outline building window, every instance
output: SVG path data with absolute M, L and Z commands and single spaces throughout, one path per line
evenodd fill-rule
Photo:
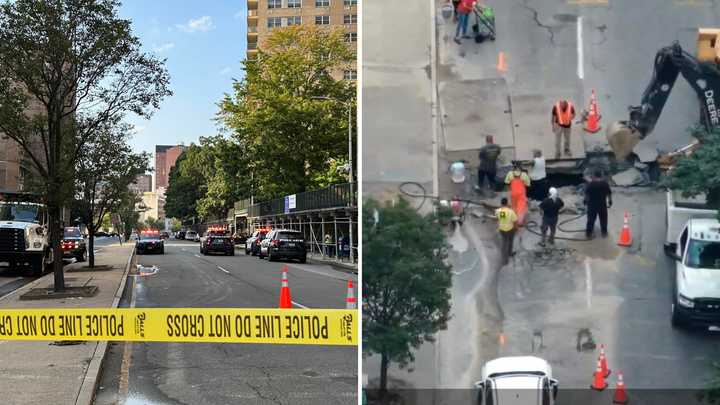
M 315 0 L 315 6 L 318 7 L 329 7 L 330 5 L 330 0 Z
M 301 16 L 289 16 L 291 17 L 287 17 L 287 25 L 290 26 L 297 25 L 301 25 L 302 23 L 302 21 Z
M 329 25 L 330 23 L 330 16 L 326 15 L 322 16 L 315 16 L 315 24 L 318 25 Z
M 269 17 L 267 21 L 267 27 L 270 29 L 283 26 L 282 25 L 282 21 L 281 17 Z
M 347 14 L 345 15 L 344 16 L 344 24 L 357 24 L 357 14 Z
M 344 73 L 344 79 L 347 80 L 357 80 L 357 71 L 355 70 L 345 70 Z
M 268 9 L 281 8 L 282 6 L 282 0 L 268 0 Z
M 345 42 L 357 42 L 357 33 L 345 33 Z
M 350 6 L 357 5 L 357 0 L 344 0 L 344 6 Z
M 302 0 L 288 0 L 287 7 L 290 8 L 301 8 L 301 4 Z

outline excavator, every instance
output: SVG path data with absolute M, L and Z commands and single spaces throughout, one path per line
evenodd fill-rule
M 717 61 L 720 61 L 717 54 L 714 58 L 701 57 L 702 61 L 683 50 L 676 40 L 672 45 L 660 49 L 656 55 L 653 74 L 650 82 L 642 95 L 641 106 L 629 106 L 629 120 L 615 122 L 608 126 L 606 134 L 608 142 L 618 160 L 625 160 L 631 153 L 638 142 L 646 137 L 653 131 L 678 76 L 682 75 L 696 93 L 700 101 L 700 122 L 709 130 L 720 126 L 720 120 L 718 100 L 720 96 L 720 72 Z M 710 46 L 715 47 L 715 39 Z M 720 34 L 716 37 L 720 40 Z

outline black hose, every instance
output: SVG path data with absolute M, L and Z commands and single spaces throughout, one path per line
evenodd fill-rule
M 410 197 L 423 199 L 419 206 L 415 209 L 419 211 L 428 199 L 437 200 L 442 199 L 438 196 L 429 195 L 423 185 L 417 182 L 402 182 L 398 188 L 401 193 Z M 563 232 L 569 233 L 584 232 L 586 229 L 572 230 L 566 230 L 562 228 L 562 225 L 576 220 L 585 216 L 587 214 L 581 214 L 562 221 L 557 224 L 557 229 Z M 497 208 L 483 201 L 472 200 L 468 199 L 461 199 L 457 200 L 465 203 L 464 208 L 465 210 L 471 204 L 483 207 L 487 209 L 492 209 Z M 525 224 L 526 229 L 530 232 L 539 236 L 543 235 L 537 229 L 540 225 L 535 221 L 530 221 Z M 571 241 L 588 241 L 593 240 L 586 237 L 584 238 L 578 238 L 555 236 L 555 239 Z M 404 189 L 407 185 L 413 185 L 418 187 L 423 193 L 416 193 L 410 192 Z

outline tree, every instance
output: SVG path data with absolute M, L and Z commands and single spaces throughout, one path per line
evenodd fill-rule
M 195 145 L 190 145 L 178 158 L 174 167 L 170 170 L 168 187 L 165 196 L 166 199 L 164 208 L 166 216 L 180 219 L 182 221 L 187 221 L 197 216 L 197 201 L 203 197 L 206 189 L 205 181 L 205 177 L 199 166 L 203 164 L 200 160 L 197 155 L 201 154 L 200 148 Z
M 705 392 L 701 393 L 701 399 L 703 399 L 710 404 L 720 404 L 720 362 L 714 362 L 712 365 L 713 371 L 713 375 L 712 379 L 708 382 L 708 387 Z
M 446 327 L 450 309 L 451 267 L 445 263 L 447 246 L 444 232 L 434 215 L 422 216 L 409 206 L 405 200 L 400 199 L 398 203 L 381 205 L 377 201 L 368 200 L 363 205 L 363 351 L 381 355 L 381 368 L 380 391 L 384 394 L 387 388 L 387 370 L 391 362 L 398 363 L 402 367 L 415 360 L 411 349 L 418 348 L 424 341 L 434 341 L 432 334 Z M 374 223 L 376 209 L 379 214 L 379 223 Z
M 244 61 L 245 77 L 234 83 L 233 95 L 226 95 L 221 103 L 218 118 L 225 127 L 231 130 L 238 146 L 248 158 L 246 174 L 251 174 L 254 180 L 253 194 L 260 199 L 268 199 L 318 188 L 319 173 L 327 173 L 333 159 L 348 159 L 347 137 L 348 123 L 346 105 L 354 106 L 356 101 L 356 85 L 352 82 L 332 77 L 355 64 L 356 56 L 344 40 L 344 30 L 330 31 L 303 25 L 273 30 L 255 60 Z
M 706 195 L 708 206 L 714 209 L 720 209 L 720 158 L 720 129 L 714 129 L 709 132 L 701 127 L 692 129 L 694 135 L 702 145 L 690 155 L 679 157 L 675 167 L 668 172 L 668 176 L 663 179 L 662 184 L 672 189 L 681 190 L 683 197 L 692 197 L 702 194 Z
M 171 221 L 171 231 L 173 232 L 177 232 L 181 230 L 182 228 L 182 222 L 179 220 L 175 218 L 174 217 Z
M 103 123 L 98 129 L 95 136 L 86 144 L 76 166 L 76 187 L 80 197 L 81 217 L 88 228 L 89 238 L 89 267 L 94 268 L 94 235 L 99 228 L 108 228 L 104 221 L 111 223 L 110 216 L 121 204 L 130 185 L 134 182 L 138 175 L 143 174 L 150 169 L 149 165 L 150 157 L 147 153 L 134 153 L 129 143 L 132 127 L 119 121 Z
M 119 215 L 121 224 L 122 232 L 125 240 L 128 241 L 133 230 L 138 228 L 139 217 L 139 213 L 136 207 L 142 200 L 134 191 L 128 189 L 124 193 L 115 212 Z
M 161 219 L 157 219 L 153 217 L 147 217 L 145 221 L 141 224 L 142 229 L 157 230 L 165 229 L 164 228 L 164 221 Z
M 172 95 L 168 88 L 169 78 L 163 62 L 142 52 L 140 40 L 132 34 L 129 21 L 118 17 L 119 2 L 115 0 L 16 0 L 0 4 L 0 130 L 19 145 L 44 183 L 44 195 L 50 216 L 50 241 L 55 259 L 62 257 L 59 241 L 62 235 L 61 208 L 72 198 L 74 166 L 86 143 L 102 124 L 130 111 L 142 117 L 149 117 L 164 97 Z M 55 291 L 64 291 L 64 276 L 61 260 L 54 260 Z

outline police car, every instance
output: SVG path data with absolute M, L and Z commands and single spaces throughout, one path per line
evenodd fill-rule
M 141 232 L 139 238 L 137 239 L 135 248 L 138 255 L 148 253 L 155 253 L 164 254 L 164 242 L 160 236 L 160 232 L 156 230 L 146 230 Z
M 672 325 L 676 327 L 687 325 L 700 325 L 712 331 L 720 331 L 720 224 L 717 219 L 693 218 L 687 222 L 677 241 L 675 253 L 671 255 L 676 261 L 675 287 L 672 308 Z
M 226 229 L 219 227 L 210 227 L 203 238 L 201 238 L 200 250 L 201 254 L 206 255 L 213 252 L 218 252 L 233 256 L 235 252 L 234 242 L 228 231 Z
M 483 366 L 481 374 L 483 379 L 475 383 L 475 387 L 478 389 L 477 404 L 547 405 L 554 405 L 558 390 L 558 381 L 552 377 L 552 369 L 548 362 L 538 357 L 526 356 L 500 358 L 490 361 Z

